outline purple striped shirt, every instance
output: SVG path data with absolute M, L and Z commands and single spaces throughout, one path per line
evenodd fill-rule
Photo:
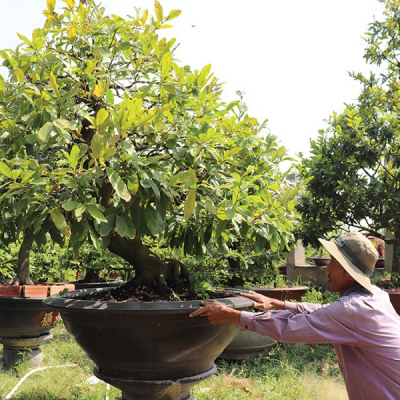
M 246 312 L 241 312 L 240 323 L 243 328 L 271 337 L 281 342 L 298 343 L 333 343 L 343 377 L 350 400 L 400 400 L 400 318 L 392 307 L 387 293 L 374 286 L 372 294 L 360 286 L 356 285 L 331 304 L 322 306 L 318 304 L 285 302 L 285 309 L 258 313 Z

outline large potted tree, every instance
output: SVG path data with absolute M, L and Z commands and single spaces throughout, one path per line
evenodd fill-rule
M 279 168 L 279 163 L 288 158 L 284 148 L 278 146 L 273 135 L 258 135 L 266 125 L 249 116 L 241 100 L 227 104 L 221 100 L 221 85 L 211 72 L 210 65 L 196 71 L 178 65 L 174 57 L 175 39 L 160 38 L 158 31 L 170 26 L 169 21 L 181 14 L 176 9 L 164 15 L 162 6 L 155 0 L 155 15 L 151 16 L 145 11 L 127 19 L 116 15 L 106 16 L 105 11 L 90 0 L 78 6 L 71 0 L 66 0 L 62 11 L 55 9 L 55 1 L 48 0 L 44 28 L 35 30 L 31 38 L 21 37 L 22 43 L 15 49 L 1 52 L 10 77 L 0 79 L 0 207 L 2 240 L 21 242 L 21 252 L 15 284 L 29 281 L 29 253 L 33 243 L 40 245 L 47 240 L 62 241 L 67 237 L 76 254 L 88 241 L 100 252 L 107 249 L 128 261 L 134 273 L 122 290 L 147 286 L 159 294 L 172 293 L 176 298 L 191 279 L 191 272 L 180 260 L 160 257 L 159 249 L 167 247 L 188 254 L 202 254 L 212 247 L 227 255 L 236 237 L 245 237 L 258 249 L 268 246 L 276 250 L 287 247 L 294 220 L 294 196 L 296 192 Z M 101 378 L 122 389 L 125 398 L 134 398 L 135 392 L 148 393 L 147 398 L 158 398 L 160 390 L 167 398 L 187 399 L 190 386 L 214 372 L 213 361 L 237 331 L 231 324 L 212 327 L 208 322 L 192 321 L 187 315 L 201 302 L 152 302 L 140 303 L 81 299 L 82 292 L 71 293 L 44 301 L 60 311 L 67 328 L 98 366 L 96 372 Z M 244 307 L 250 304 L 243 298 L 233 297 L 224 301 L 235 307 Z M 189 328 L 173 328 L 172 334 L 166 334 L 167 325 L 172 322 L 189 324 Z M 162 344 L 164 340 L 176 343 L 177 347 Z M 145 334 L 139 327 L 149 326 Z M 190 342 L 182 348 L 185 337 Z

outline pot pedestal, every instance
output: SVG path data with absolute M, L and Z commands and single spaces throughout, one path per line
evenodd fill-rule
M 7 370 L 15 366 L 20 362 L 27 361 L 32 367 L 36 367 L 40 365 L 43 359 L 43 355 L 40 346 L 46 341 L 52 338 L 53 334 L 42 334 L 37 337 L 29 338 L 0 338 L 0 342 L 4 346 L 1 353 L 1 357 L 3 368 Z
M 195 385 L 213 375 L 216 371 L 215 365 L 209 370 L 204 373 L 196 375 L 173 380 L 145 380 L 119 379 L 101 374 L 96 368 L 94 371 L 95 376 L 105 382 L 123 391 L 121 400 L 141 400 L 146 399 L 169 400 L 192 400 L 196 399 L 190 394 L 190 389 Z

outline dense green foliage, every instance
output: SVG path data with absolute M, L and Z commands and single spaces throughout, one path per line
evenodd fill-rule
M 305 244 L 318 245 L 317 238 L 335 235 L 338 230 L 354 228 L 370 233 L 375 236 L 383 238 L 386 230 L 393 233 L 396 237 L 400 237 L 400 158 L 400 66 L 399 62 L 400 42 L 400 3 L 396 0 L 386 1 L 386 10 L 382 21 L 377 20 L 370 24 L 366 37 L 365 59 L 370 64 L 379 67 L 381 74 L 371 73 L 369 77 L 359 73 L 352 73 L 353 78 L 360 82 L 362 89 L 356 103 L 347 105 L 343 112 L 333 114 L 329 120 L 329 126 L 325 131 L 321 131 L 317 140 L 311 142 L 311 157 L 303 157 L 300 169 L 301 176 L 308 181 L 298 208 L 302 216 L 301 234 Z M 399 255 L 397 251 L 393 268 L 399 269 Z
M 286 174 L 280 171 L 279 163 L 288 158 L 285 149 L 278 146 L 273 135 L 259 135 L 266 126 L 248 115 L 241 100 L 226 104 L 221 99 L 221 85 L 208 66 L 196 71 L 178 65 L 174 57 L 175 39 L 167 40 L 158 35 L 160 30 L 170 27 L 169 22 L 181 13 L 177 9 L 165 14 L 159 2 L 155 0 L 155 17 L 144 11 L 126 19 L 116 15 L 106 16 L 105 11 L 91 0 L 76 7 L 74 0 L 63 0 L 64 7 L 60 13 L 55 8 L 55 0 L 48 0 L 44 28 L 35 30 L 30 39 L 20 35 L 21 43 L 15 50 L 8 49 L 0 52 L 10 76 L 0 78 L 0 239 L 6 242 L 21 242 L 18 275 L 20 281 L 29 281 L 29 252 L 33 244 L 42 245 L 49 239 L 61 244 L 67 236 L 76 254 L 89 241 L 99 252 L 108 249 L 131 262 L 138 282 L 166 284 L 175 281 L 182 272 L 182 265 L 163 262 L 148 249 L 154 244 L 183 249 L 186 254 L 205 254 L 210 245 L 227 257 L 238 258 L 237 246 L 251 245 L 256 251 L 285 249 L 291 240 L 296 214 L 294 209 L 296 189 L 285 179 Z

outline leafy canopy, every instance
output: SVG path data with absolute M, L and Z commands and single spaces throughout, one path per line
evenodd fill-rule
M 0 52 L 9 73 L 9 77 L 0 77 L 0 191 L 1 239 L 6 242 L 18 241 L 24 235 L 31 235 L 37 244 L 44 244 L 49 233 L 57 243 L 68 235 L 76 253 L 87 240 L 100 251 L 108 247 L 113 237 L 118 236 L 129 240 L 162 239 L 170 246 L 183 247 L 187 253 L 203 253 L 210 241 L 223 253 L 228 252 L 232 242 L 243 239 L 259 249 L 269 247 L 276 250 L 286 248 L 296 219 L 294 196 L 296 192 L 279 169 L 279 163 L 288 158 L 285 149 L 278 146 L 273 135 L 258 135 L 266 125 L 247 115 L 245 106 L 239 100 L 226 105 L 221 99 L 222 87 L 208 65 L 197 71 L 179 65 L 174 56 L 175 40 L 159 37 L 158 31 L 170 27 L 170 21 L 181 14 L 177 9 L 165 14 L 160 2 L 155 1 L 155 16 L 150 16 L 147 10 L 126 18 L 105 14 L 105 10 L 90 0 L 76 7 L 74 0 L 63 0 L 64 8 L 57 13 L 55 0 L 47 0 L 45 28 L 37 28 L 29 39 L 19 34 L 22 43 L 14 50 L 8 49 Z
M 356 228 L 370 233 L 378 237 L 383 237 L 386 230 L 400 238 L 400 210 L 398 206 L 400 202 L 400 80 L 400 66 L 399 62 L 400 42 L 400 2 L 396 0 L 386 1 L 385 20 L 371 23 L 366 38 L 365 60 L 381 68 L 381 75 L 370 74 L 369 78 L 359 73 L 350 75 L 361 84 L 361 92 L 356 103 L 347 105 L 342 113 L 333 113 L 329 120 L 329 128 L 325 131 L 321 131 L 317 140 L 311 142 L 311 154 L 309 158 L 303 157 L 300 169 L 301 176 L 308 180 L 306 191 L 301 198 L 298 209 L 302 216 L 302 237 L 306 244 L 317 245 L 318 237 L 333 235 L 340 229 Z

